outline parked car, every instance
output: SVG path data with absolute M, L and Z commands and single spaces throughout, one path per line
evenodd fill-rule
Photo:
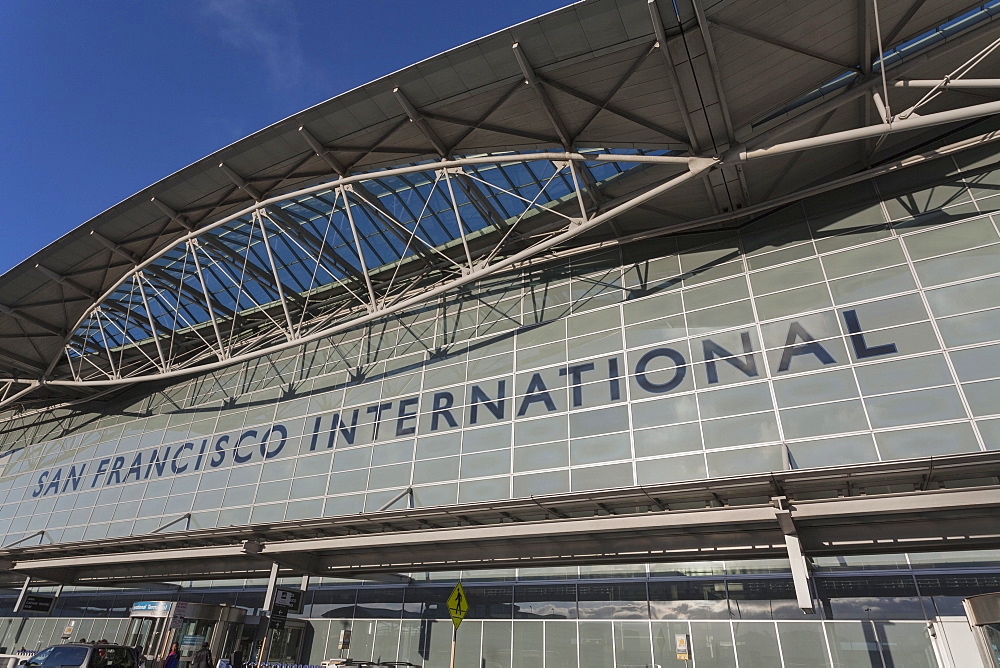
M 27 668 L 138 668 L 135 650 L 131 647 L 113 644 L 94 644 L 73 643 L 48 647 L 18 664 Z

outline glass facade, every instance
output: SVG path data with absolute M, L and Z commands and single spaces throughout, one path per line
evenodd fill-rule
M 150 390 L 140 385 L 98 410 L 86 406 L 15 418 L 2 435 L 0 530 L 5 545 L 43 529 L 49 541 L 62 542 L 146 534 L 190 511 L 192 529 L 373 512 L 411 486 L 415 506 L 433 506 L 793 469 L 1000 449 L 1000 330 L 995 326 L 1000 300 L 1000 171 L 990 150 L 978 149 L 797 203 L 744 225 L 657 238 L 577 255 L 486 280 L 439 301 L 316 344 Z M 674 634 L 689 634 L 698 665 L 883 665 L 936 665 L 923 621 L 938 613 L 935 595 L 953 612 L 964 591 L 958 581 L 936 589 L 932 576 L 907 574 L 904 585 L 862 575 L 874 558 L 839 568 L 862 576 L 819 579 L 820 597 L 828 605 L 815 621 L 802 621 L 788 577 L 754 575 L 731 587 L 726 579 L 662 580 L 664 566 L 635 565 L 627 581 L 588 582 L 618 578 L 615 568 L 566 570 L 563 584 L 529 584 L 512 571 L 476 591 L 481 599 L 459 637 L 459 655 L 480 656 L 484 665 L 674 665 Z M 430 663 L 447 648 L 447 634 L 425 631 L 447 623 L 425 587 L 397 590 L 362 588 L 313 602 L 313 660 L 326 657 L 342 618 L 374 654 Z M 996 555 L 984 554 L 975 569 L 996 567 Z

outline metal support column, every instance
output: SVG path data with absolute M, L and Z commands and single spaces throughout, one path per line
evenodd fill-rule
M 797 603 L 804 613 L 811 614 L 815 612 L 810 583 L 810 573 L 792 517 L 791 513 L 787 506 L 787 499 L 783 497 L 774 497 L 772 500 L 776 507 L 775 514 L 784 536 L 791 568 Z
M 32 578 L 30 576 L 26 577 L 21 589 L 13 610 L 14 614 L 20 612 L 24 601 L 27 595 Z

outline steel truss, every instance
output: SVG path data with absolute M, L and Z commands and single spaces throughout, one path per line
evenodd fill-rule
M 16 404 L 43 385 L 88 391 L 209 371 L 302 345 L 397 314 L 502 271 L 566 251 L 570 241 L 607 225 L 620 243 L 632 239 L 619 234 L 614 220 L 636 208 L 662 204 L 664 194 L 701 180 L 716 212 L 713 216 L 663 226 L 656 235 L 753 215 L 810 195 L 1000 138 L 992 133 L 857 172 L 850 176 L 752 203 L 746 184 L 756 162 L 784 155 L 799 155 L 844 143 L 857 143 L 869 159 L 888 136 L 992 116 L 1000 111 L 1000 101 L 961 106 L 922 115 L 927 105 L 952 91 L 1000 89 L 1000 80 L 968 78 L 973 69 L 1000 48 L 996 39 L 942 79 L 911 79 L 924 61 L 918 60 L 887 68 L 876 7 L 873 18 L 880 57 L 871 61 L 871 45 L 858 57 L 869 65 L 848 68 L 859 76 L 854 85 L 810 106 L 762 124 L 752 137 L 739 138 L 726 106 L 709 28 L 731 31 L 809 56 L 810 50 L 707 19 L 695 0 L 696 30 L 683 39 L 700 39 L 708 55 L 709 78 L 720 102 L 720 119 L 695 119 L 682 104 L 686 138 L 614 107 L 613 98 L 584 100 L 601 109 L 655 130 L 690 150 L 581 150 L 547 90 L 581 95 L 535 71 L 516 43 L 512 51 L 527 85 L 551 126 L 554 139 L 528 132 L 533 140 L 562 146 L 554 151 L 456 157 L 426 119 L 455 121 L 415 107 L 400 88 L 393 91 L 405 117 L 433 147 L 437 160 L 354 175 L 303 126 L 299 130 L 305 144 L 326 163 L 337 178 L 271 198 L 223 162 L 218 169 L 254 202 L 230 216 L 196 225 L 155 197 L 152 203 L 186 231 L 170 245 L 142 259 L 94 231 L 91 236 L 131 266 L 112 287 L 100 295 L 39 265 L 45 274 L 93 303 L 65 332 L 10 307 L 3 312 L 62 338 L 62 351 L 43 368 L 30 360 L 14 360 L 33 374 L 0 378 L 0 407 Z M 859 99 L 878 111 L 877 123 L 785 142 L 779 138 L 800 127 L 821 127 L 841 108 Z M 631 66 L 615 90 L 658 48 L 679 101 L 686 95 L 654 0 L 649 0 L 655 42 Z M 643 175 L 645 187 L 609 198 L 606 185 L 626 183 L 632 174 Z M 897 91 L 925 90 L 917 101 L 895 111 L 893 93 Z M 722 129 L 713 136 L 697 136 L 705 124 Z

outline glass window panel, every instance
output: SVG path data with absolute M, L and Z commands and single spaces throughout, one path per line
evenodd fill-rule
M 907 265 L 894 267 L 872 271 L 863 274 L 831 281 L 830 289 L 837 304 L 843 304 L 870 299 L 914 290 L 917 286 Z
M 423 389 L 430 389 L 442 387 L 458 383 L 463 383 L 466 379 L 466 368 L 464 363 L 445 366 L 431 365 L 425 370 L 422 382 Z
M 951 358 L 957 374 L 961 381 L 969 381 L 1000 377 L 1000 343 L 986 346 L 951 352 Z
M 742 622 L 738 621 L 733 624 L 736 648 L 740 665 L 757 666 L 782 666 L 782 658 L 779 650 L 776 627 L 771 623 L 749 622 Z
M 922 261 L 914 264 L 914 269 L 922 285 L 926 287 L 997 273 L 1000 269 L 1000 246 L 994 245 L 986 247 L 963 251 L 955 254 Z
M 292 484 L 290 498 L 294 499 L 298 499 L 324 495 L 327 488 L 327 475 L 322 475 L 305 477 L 295 479 Z
M 413 466 L 413 483 L 418 484 L 436 482 L 447 480 L 453 480 L 459 478 L 459 458 L 455 456 L 415 462 Z
M 483 480 L 464 481 L 460 483 L 459 492 L 459 503 L 504 499 L 510 498 L 510 479 L 508 475 L 503 477 Z
M 945 425 L 927 426 L 916 429 L 898 430 L 876 433 L 876 440 L 883 459 L 902 459 L 977 451 L 979 447 L 970 423 L 957 423 Z
M 997 232 L 988 216 L 978 219 L 907 235 L 903 239 L 911 258 L 915 261 L 930 257 L 988 244 L 998 240 Z
M 411 478 L 411 464 L 407 463 L 388 466 L 374 467 L 371 470 L 368 482 L 368 489 L 379 489 L 396 487 L 409 485 Z
M 925 624 L 908 624 L 881 622 L 876 624 L 877 633 L 883 652 L 886 656 L 886 665 L 899 666 L 905 666 L 909 668 L 935 668 L 939 665 L 935 657 L 935 651 L 931 644 L 931 639 Z
M 815 255 L 815 250 L 811 242 L 803 243 L 784 249 L 766 253 L 759 255 L 750 255 L 748 250 L 747 263 L 750 270 L 757 270 L 807 258 Z M 794 242 L 798 240 L 785 237 L 785 241 Z M 748 243 L 747 239 L 744 235 L 744 244 Z
M 876 428 L 896 426 L 967 417 L 955 387 L 946 387 L 865 399 L 872 426 Z
M 566 360 L 566 346 L 564 341 L 561 340 L 556 342 L 525 349 L 518 348 L 517 353 L 516 366 L 517 370 L 521 370 L 563 362 Z
M 265 523 L 278 522 L 284 520 L 285 506 L 284 502 L 275 504 L 259 505 L 254 507 L 249 518 L 251 523 Z
M 521 445 L 539 443 L 552 440 L 565 439 L 568 435 L 568 421 L 566 415 L 557 415 L 538 419 L 515 422 L 514 429 L 515 445 Z
M 692 665 L 690 661 L 676 658 L 676 636 L 680 634 L 686 635 L 690 642 L 690 629 L 687 622 L 653 622 L 651 626 L 653 645 L 653 659 L 656 665 L 666 668 L 688 668 Z
M 564 467 L 569 465 L 569 458 L 567 445 L 565 441 L 537 445 L 513 448 L 513 464 L 515 472 L 520 472 L 540 469 Z
M 477 360 L 471 360 L 468 364 L 467 370 L 468 378 L 472 381 L 478 379 L 512 372 L 513 366 L 513 353 L 508 353 Z
M 517 498 L 570 491 L 569 476 L 569 470 L 562 470 L 513 476 L 513 497 Z
M 547 584 L 545 585 L 514 585 L 514 617 L 521 619 L 577 619 L 576 594 L 576 584 Z
M 254 496 L 255 488 L 252 484 L 241 486 L 228 488 L 225 492 L 223 500 L 223 507 L 229 507 L 249 504 Z
M 863 328 L 866 332 L 907 323 L 927 320 L 929 316 L 919 295 L 913 294 L 908 294 L 889 298 L 853 307 L 856 311 Z
M 828 279 L 834 279 L 855 274 L 871 272 L 876 269 L 904 263 L 905 259 L 898 240 L 892 239 L 885 241 L 823 256 L 822 260 Z
M 701 450 L 702 444 L 700 425 L 695 422 L 634 431 L 633 438 L 636 457 L 645 457 Z
M 607 489 L 634 485 L 632 466 L 631 462 L 601 466 L 572 469 L 571 478 L 571 487 L 573 491 L 582 491 L 598 489 Z
M 579 668 L 604 668 L 615 665 L 613 628 L 611 622 L 579 622 Z M 573 642 L 570 649 L 575 649 Z M 555 665 L 566 665 L 566 662 Z
M 574 439 L 570 446 L 570 458 L 573 465 L 586 464 L 632 458 L 631 446 L 627 434 L 617 434 L 608 436 L 600 436 L 582 439 Z
M 257 491 L 256 502 L 262 503 L 287 500 L 290 490 L 290 480 L 283 480 L 267 483 L 262 483 L 257 486 Z
M 511 424 L 501 424 L 485 428 L 466 430 L 463 435 L 462 452 L 467 453 L 478 452 L 502 448 L 509 448 L 511 444 Z
M 937 350 L 941 348 L 933 328 L 928 322 L 921 322 L 864 333 L 866 345 L 870 348 L 878 346 L 891 344 L 895 345 L 899 354 L 913 354 Z M 852 359 L 857 361 L 857 354 L 853 346 L 848 346 Z
M 558 342 L 564 339 L 566 335 L 566 319 L 560 319 L 558 320 L 551 320 L 543 324 L 522 329 L 517 332 L 515 348 L 520 349 L 537 345 Z
M 850 400 L 840 402 L 780 410 L 782 424 L 786 438 L 792 439 L 868 429 L 868 423 L 861 400 Z
M 790 464 L 795 469 L 842 465 L 854 463 L 879 461 L 872 436 L 868 434 L 862 434 L 826 439 L 811 440 L 807 442 L 788 444 Z
M 742 275 L 732 278 L 692 288 L 685 289 L 683 295 L 686 310 L 691 311 L 745 299 L 749 297 L 749 293 L 746 279 Z
M 629 428 L 627 406 L 621 405 L 594 410 L 577 412 L 570 414 L 570 434 L 573 438 L 617 431 L 625 430 Z
M 770 393 L 770 389 L 767 383 L 755 383 L 750 385 L 698 393 L 698 400 L 702 419 L 707 419 L 743 413 L 755 412 L 773 408 Z
M 683 315 L 674 315 L 669 317 L 652 320 L 638 324 L 629 325 L 625 330 L 625 340 L 627 348 L 633 348 L 656 344 L 682 338 L 688 334 Z
M 782 446 L 761 447 L 719 452 L 708 452 L 706 456 L 708 463 L 709 475 L 713 477 L 738 475 L 761 472 L 780 471 L 785 469 L 782 450 Z
M 759 316 L 761 320 L 768 320 L 778 318 L 784 318 L 794 314 L 830 307 L 832 305 L 829 292 L 825 284 L 817 284 L 810 286 L 802 287 L 766 296 L 756 298 L 756 303 Z
M 543 665 L 544 651 L 543 624 L 534 622 L 515 622 L 513 624 L 513 668 L 537 668 Z
M 436 436 L 428 436 L 422 437 L 417 440 L 416 452 L 416 459 L 426 459 L 459 454 L 461 449 L 461 432 L 453 432 Z
M 407 462 L 413 459 L 414 447 L 414 442 L 410 440 L 381 444 L 374 449 L 372 460 L 372 465 L 374 466 Z
M 283 479 L 292 477 L 295 463 L 295 459 L 286 459 L 264 463 L 262 470 L 260 480 L 264 482 Z
M 328 489 L 328 493 L 333 494 L 338 494 L 361 491 L 367 488 L 368 477 L 369 473 L 368 469 L 361 469 L 331 474 Z
M 776 417 L 773 412 L 768 412 L 750 415 L 706 421 L 702 423 L 704 443 L 706 449 L 711 449 L 739 445 L 777 440 L 778 436 Z
M 577 655 L 578 644 L 577 635 L 577 626 L 576 622 L 547 621 L 544 625 L 545 641 L 545 666 L 558 666 L 562 668 L 577 668 L 578 664 Z M 605 662 L 604 666 L 611 665 Z
M 193 494 L 182 494 L 178 495 L 173 495 L 168 498 L 164 509 L 164 513 L 169 515 L 187 513 L 191 508 L 194 496 Z
M 458 488 L 457 482 L 444 484 L 422 486 L 413 488 L 413 495 L 415 506 L 434 506 L 451 505 L 456 503 Z
M 781 623 L 777 624 L 778 631 L 785 668 L 814 668 L 827 667 L 831 665 L 821 622 L 801 622 L 793 624 Z
M 694 370 L 687 362 L 690 358 L 687 341 L 672 343 L 669 348 L 659 348 L 643 351 L 632 351 L 627 354 L 627 365 L 630 370 L 635 370 L 644 356 L 649 355 L 641 374 L 629 377 L 629 383 L 633 397 L 643 397 L 668 392 L 673 395 L 694 389 Z
M 692 421 L 698 419 L 696 398 L 694 394 L 679 396 L 672 396 L 650 401 L 646 401 L 632 404 L 633 426 L 637 428 L 664 425 Z
M 1000 413 L 1000 380 L 963 384 L 963 389 L 973 415 L 978 417 Z
M 501 474 L 510 472 L 511 453 L 509 449 L 505 449 L 462 456 L 461 469 L 461 478 L 467 478 Z
M 755 295 L 762 295 L 786 289 L 790 287 L 806 285 L 823 281 L 824 277 L 820 263 L 816 257 L 808 260 L 753 273 L 749 277 Z M 811 252 L 811 246 L 806 248 Z
M 323 513 L 323 509 L 324 499 L 311 499 L 311 500 L 291 502 L 287 504 L 284 520 L 290 520 L 307 519 L 321 517 Z
M 246 524 L 249 522 L 251 508 L 249 506 L 241 508 L 227 508 L 219 511 L 219 526 L 232 526 Z
M 610 329 L 618 329 L 620 325 L 620 316 L 618 307 L 612 307 L 573 316 L 567 319 L 568 336 L 574 337 Z
M 234 486 L 244 484 L 254 484 L 258 482 L 262 468 L 260 464 L 255 464 L 247 466 L 242 466 L 231 469 L 231 473 L 228 483 L 230 486 Z
M 978 426 L 986 448 L 991 450 L 1000 449 L 1000 420 L 994 419 L 990 420 L 977 420 L 977 426 Z
M 357 513 L 363 511 L 364 501 L 364 495 L 358 494 L 327 498 L 324 510 L 324 516 L 337 516 Z
M 488 668 L 506 668 L 512 665 L 511 643 L 512 639 L 512 621 L 488 621 L 483 623 L 482 650 L 482 665 Z
M 931 310 L 936 317 L 943 317 L 971 311 L 997 307 L 1000 303 L 1000 290 L 1000 276 L 926 291 L 926 296 Z
M 637 483 L 643 485 L 688 480 L 701 479 L 707 477 L 705 460 L 702 454 L 639 461 L 636 465 Z
M 835 368 L 834 365 L 843 364 L 849 359 L 843 339 L 836 338 L 818 341 L 817 344 L 822 350 L 816 347 L 800 348 L 803 342 L 797 338 L 792 352 L 801 352 L 791 356 L 787 362 L 787 372 L 794 373 L 823 369 Z M 770 368 L 780 373 L 782 358 L 785 351 L 780 347 L 769 352 L 768 357 Z M 781 347 L 785 339 L 782 339 Z
M 688 332 L 690 336 L 697 336 L 720 330 L 733 328 L 749 324 L 754 322 L 753 310 L 749 299 L 729 304 L 687 313 Z
M 224 490 L 211 490 L 213 491 L 200 492 L 196 495 L 193 507 L 194 510 L 202 510 L 218 508 L 222 505 L 222 501 Z
M 949 346 L 962 346 L 996 340 L 1000 337 L 996 324 L 1000 318 L 1000 311 L 993 309 L 938 320 L 938 325 L 945 344 Z
M 345 471 L 352 469 L 362 468 L 370 466 L 372 457 L 372 446 L 365 446 L 365 447 L 337 450 L 334 457 L 333 466 L 333 472 Z
M 684 273 L 702 270 L 724 263 L 739 257 L 740 251 L 733 241 L 729 241 L 709 246 L 704 246 L 695 250 L 683 250 L 680 254 L 681 269 Z M 695 243 L 705 243 L 699 240 Z
M 645 623 L 633 622 L 615 622 L 614 627 L 615 655 L 618 666 L 646 666 L 651 664 L 652 660 L 649 625 Z
M 773 384 L 777 402 L 779 407 L 790 407 L 857 397 L 859 394 L 854 375 L 849 369 L 837 369 L 829 371 L 782 379 L 776 379 Z
M 691 622 L 691 646 L 699 668 L 728 668 L 737 664 L 734 654 L 734 643 L 731 628 L 729 622 Z
M 678 314 L 683 312 L 682 294 L 678 291 L 657 294 L 641 300 L 628 300 L 622 308 L 625 325 L 631 325 L 648 320 L 652 314 Z
M 609 330 L 594 334 L 578 337 L 569 341 L 569 359 L 579 359 L 618 352 L 623 349 L 621 330 Z
M 874 627 L 870 622 L 825 622 L 825 626 L 835 666 L 850 666 L 861 665 L 882 666 L 882 662 Z

